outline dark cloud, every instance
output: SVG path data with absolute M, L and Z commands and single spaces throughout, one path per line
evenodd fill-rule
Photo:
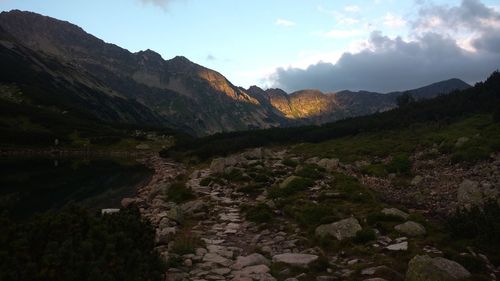
M 367 90 L 384 92 L 408 89 L 451 78 L 459 78 L 471 83 L 484 79 L 489 74 L 500 67 L 500 14 L 494 10 L 487 7 L 477 0 L 463 0 L 459 7 L 443 7 L 439 6 L 435 9 L 422 8 L 419 13 L 419 17 L 413 24 L 413 41 L 406 41 L 399 37 L 391 38 L 384 36 L 379 32 L 373 32 L 369 39 L 369 48 L 355 54 L 344 53 L 335 64 L 321 62 L 311 65 L 307 69 L 291 68 L 279 68 L 271 77 L 275 87 L 280 87 L 288 91 L 292 91 L 307 88 L 315 88 L 325 91 L 333 91 L 345 89 L 356 90 Z M 459 26 L 465 27 L 477 35 L 471 43 L 476 51 L 467 51 L 460 47 L 453 35 Z

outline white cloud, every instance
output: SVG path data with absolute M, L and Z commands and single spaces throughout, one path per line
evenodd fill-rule
M 363 30 L 359 29 L 349 29 L 351 30 L 343 29 L 333 29 L 325 32 L 321 31 L 322 32 L 313 32 L 313 35 L 318 35 L 327 38 L 339 39 L 357 37 L 366 33 Z
M 345 6 L 344 9 L 347 13 L 348 12 L 355 13 L 360 11 L 361 10 L 359 6 L 355 5 L 348 5 L 350 6 Z
M 281 19 L 277 19 L 275 22 L 276 25 L 288 27 L 295 26 L 296 24 L 295 22 L 283 19 L 279 18 Z
M 384 25 L 391 28 L 399 28 L 404 27 L 407 23 L 406 19 L 405 21 L 401 16 L 390 14 L 392 13 L 388 13 L 384 16 L 383 21 Z
M 454 77 L 473 83 L 483 79 L 500 66 L 500 12 L 494 8 L 485 6 L 480 0 L 462 0 L 458 6 L 433 5 L 430 1 L 418 1 L 419 8 L 414 19 L 407 19 L 389 13 L 381 20 L 384 27 L 408 27 L 407 39 L 400 36 L 388 37 L 377 31 L 372 32 L 368 41 L 357 41 L 356 49 L 344 51 L 339 59 L 331 58 L 330 62 L 322 59 L 323 54 L 305 57 L 304 61 L 317 61 L 310 64 L 302 63 L 298 65 L 278 68 L 268 79 L 273 87 L 280 87 L 287 91 L 309 88 L 316 88 L 326 91 L 345 89 L 357 90 L 362 89 L 377 91 L 403 90 Z M 332 38 L 346 38 L 366 34 L 369 30 L 351 29 L 335 29 L 325 32 L 318 32 L 314 34 Z M 339 17 L 340 13 L 323 9 L 318 6 L 318 11 Z M 374 26 L 366 26 L 370 29 Z
M 141 2 L 145 4 L 150 4 L 155 5 L 162 8 L 162 9 L 166 9 L 168 5 L 177 0 L 138 0 Z

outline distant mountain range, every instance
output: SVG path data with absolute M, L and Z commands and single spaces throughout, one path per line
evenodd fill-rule
M 358 92 L 344 91 L 326 94 L 316 90 L 302 90 L 289 94 L 279 89 L 264 90 L 255 86 L 245 89 L 234 85 L 219 73 L 194 63 L 181 56 L 166 61 L 158 54 L 150 50 L 132 53 L 115 45 L 107 43 L 87 33 L 76 25 L 34 13 L 14 10 L 0 13 L 0 99 L 21 104 L 25 103 L 51 109 L 62 114 L 76 114 L 107 122 L 170 127 L 197 136 L 227 131 L 326 123 L 349 117 L 369 114 L 390 109 L 396 107 L 396 99 L 402 92 L 384 94 L 362 91 Z M 458 79 L 451 79 L 408 91 L 417 99 L 427 99 L 456 90 L 470 88 L 468 84 Z

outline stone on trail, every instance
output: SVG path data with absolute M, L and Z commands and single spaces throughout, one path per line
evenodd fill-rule
M 348 238 L 355 237 L 357 232 L 362 229 L 357 219 L 353 217 L 345 219 L 329 224 L 320 225 L 316 228 L 315 233 L 317 236 L 324 237 L 330 235 L 334 237 L 339 240 L 344 240 L 342 239 Z
M 272 261 L 276 263 L 284 263 L 292 266 L 303 267 L 308 267 L 309 264 L 315 261 L 319 258 L 317 255 L 305 254 L 289 253 L 285 253 L 283 254 L 279 254 L 272 257 Z
M 397 225 L 393 228 L 401 233 L 405 234 L 409 236 L 422 236 L 426 234 L 426 231 L 424 227 L 420 224 L 412 221 L 409 221 L 402 224 Z

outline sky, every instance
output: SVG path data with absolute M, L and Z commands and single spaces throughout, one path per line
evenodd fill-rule
M 165 60 L 181 55 L 197 63 L 220 72 L 234 84 L 246 88 L 254 84 L 263 88 L 279 87 L 289 92 L 309 88 L 330 92 L 347 89 L 386 92 L 410 89 L 451 78 L 459 78 L 471 84 L 484 79 L 492 72 L 500 67 L 500 0 L 383 0 L 348 1 L 338 0 L 89 0 L 0 0 L 0 11 L 16 9 L 31 11 L 74 23 L 95 36 L 134 52 L 147 49 L 157 51 Z

